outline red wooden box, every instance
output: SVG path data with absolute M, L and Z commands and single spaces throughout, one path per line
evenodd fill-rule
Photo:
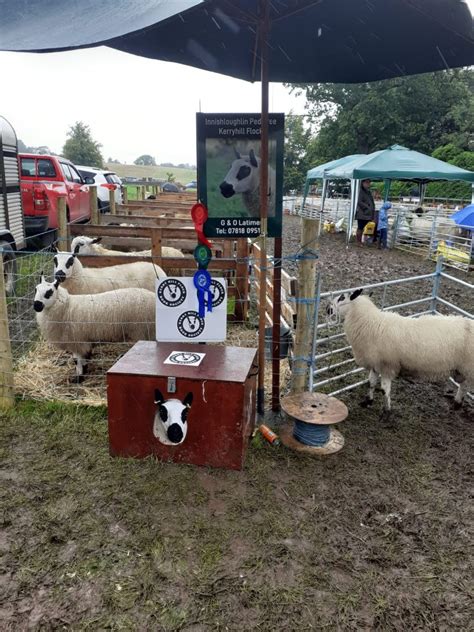
M 234 469 L 241 469 L 250 435 L 254 427 L 256 407 L 256 349 L 223 346 L 139 341 L 107 373 L 109 439 L 110 453 L 117 456 L 138 457 L 154 455 L 163 460 Z M 183 401 L 188 393 L 192 393 L 193 399 L 187 418 L 187 433 L 181 445 L 165 445 L 156 438 L 153 431 L 154 418 L 157 407 L 155 403 L 155 389 L 159 389 L 165 400 L 176 399 Z M 163 363 L 173 351 L 180 351 L 204 353 L 204 357 L 199 367 L 170 365 Z

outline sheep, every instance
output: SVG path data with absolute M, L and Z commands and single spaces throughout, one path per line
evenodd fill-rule
M 100 244 L 102 237 L 93 238 L 85 236 L 76 236 L 71 243 L 71 250 L 77 254 L 90 255 L 109 255 L 114 256 L 118 255 L 131 256 L 151 256 L 151 250 L 146 250 L 135 252 L 127 252 L 108 249 Z M 165 257 L 184 258 L 184 254 L 178 249 L 172 247 L 162 246 L 162 256 Z M 181 269 L 174 269 L 169 271 L 171 276 L 181 276 Z
M 95 294 L 72 295 L 60 285 L 58 279 L 49 284 L 41 274 L 41 281 L 36 287 L 33 307 L 36 312 L 37 323 L 44 338 L 53 345 L 72 354 L 76 363 L 76 381 L 81 382 L 87 369 L 87 360 L 91 354 L 93 343 L 150 340 L 155 339 L 155 309 L 156 301 L 154 292 L 139 288 L 126 288 Z
M 157 407 L 154 419 L 153 430 L 154 435 L 163 445 L 180 445 L 184 440 L 187 433 L 187 416 L 193 400 L 193 394 L 190 392 L 186 395 L 183 401 L 176 399 L 165 400 L 161 392 L 156 388 L 154 402 Z
M 411 237 L 416 240 L 421 241 L 429 241 L 430 239 L 433 228 L 433 215 L 429 213 L 421 217 L 416 216 L 412 220 L 410 225 Z M 435 225 L 435 235 L 440 236 L 440 235 L 454 237 L 459 235 L 459 229 L 450 218 L 437 217 Z
M 254 150 L 250 149 L 248 156 L 242 156 L 234 149 L 236 157 L 223 181 L 219 186 L 221 194 L 226 198 L 230 198 L 236 194 L 241 194 L 245 206 L 249 211 L 250 217 L 256 218 L 260 217 L 260 167 L 261 159 L 255 156 Z M 275 195 L 276 181 L 275 171 L 269 167 L 269 184 L 268 209 L 270 213 L 275 210 Z
M 84 268 L 77 256 L 79 246 L 77 245 L 72 253 L 65 253 L 57 252 L 54 257 L 54 276 L 56 280 L 63 284 L 70 294 L 95 294 L 121 288 L 134 287 L 140 287 L 154 292 L 157 278 L 163 278 L 167 276 L 160 267 L 148 262 L 136 262 L 128 264 L 96 268 Z
M 391 409 L 391 382 L 400 374 L 406 374 L 430 380 L 439 380 L 451 376 L 455 377 L 459 384 L 454 400 L 456 408 L 460 408 L 469 386 L 474 385 L 474 322 L 468 318 L 457 316 L 426 315 L 415 318 L 405 317 L 395 313 L 382 311 L 376 307 L 369 297 L 362 295 L 363 290 L 359 289 L 351 293 L 346 292 L 334 299 L 327 307 L 327 311 L 330 316 L 342 317 L 344 321 L 344 331 L 351 346 L 356 364 L 369 370 L 369 392 L 362 405 L 367 406 L 373 403 L 375 386 L 380 375 L 381 387 L 384 393 L 384 410 L 381 418 L 389 418 Z

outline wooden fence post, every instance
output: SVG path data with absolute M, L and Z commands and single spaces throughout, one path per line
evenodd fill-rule
M 122 203 L 124 204 L 128 204 L 128 190 L 127 186 L 123 186 L 122 189 Z
M 248 304 L 248 279 L 249 257 L 249 251 L 248 240 L 245 238 L 241 238 L 237 240 L 237 252 L 236 273 L 236 277 L 235 281 L 237 292 L 235 310 L 235 314 L 236 320 L 245 322 L 247 318 Z
M 161 228 L 152 228 L 151 233 L 152 253 L 153 263 L 161 267 L 162 267 L 162 233 Z
M 307 388 L 308 368 L 308 358 L 311 352 L 312 332 L 312 324 L 314 320 L 316 276 L 316 258 L 311 256 L 312 252 L 316 251 L 316 244 L 319 232 L 319 220 L 302 218 L 301 248 L 303 255 L 308 252 L 307 258 L 303 258 L 299 261 L 298 272 L 298 299 L 304 302 L 297 302 L 297 323 L 295 339 L 294 360 L 292 374 L 292 393 L 302 392 Z
M 3 257 L 0 251 L 0 408 L 5 409 L 13 406 L 14 402 L 13 379 L 13 364 L 8 323 L 7 301 L 5 287 Z
M 66 198 L 62 196 L 58 198 L 57 214 L 58 222 L 58 231 L 59 249 L 65 251 L 69 251 L 69 246 L 67 218 Z
M 109 192 L 109 211 L 110 213 L 115 215 L 116 213 L 115 191 L 115 189 L 110 189 Z
M 91 224 L 99 224 L 98 202 L 97 193 L 97 186 L 94 185 L 89 187 L 89 200 L 90 216 L 90 220 Z

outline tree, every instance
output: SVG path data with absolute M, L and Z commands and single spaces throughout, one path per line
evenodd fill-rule
M 167 182 L 174 182 L 176 178 L 174 174 L 171 172 L 167 172 L 166 174 L 167 178 Z
M 145 154 L 138 157 L 134 162 L 135 165 L 156 166 L 156 163 L 155 158 L 150 155 Z
M 89 126 L 80 121 L 70 127 L 68 134 L 69 139 L 65 142 L 62 153 L 62 155 L 76 164 L 91 166 L 102 168 L 103 164 L 103 158 L 100 149 L 101 145 L 97 142 L 93 140 Z
M 429 154 L 438 146 L 452 143 L 466 151 L 473 140 L 472 133 L 474 122 L 474 70 L 467 69 L 440 72 L 362 84 L 320 84 L 291 86 L 294 91 L 306 93 L 308 111 L 319 130 L 314 149 L 315 160 L 320 163 L 354 153 L 369 153 L 396 143 Z
M 18 149 L 20 153 L 44 154 L 51 155 L 56 155 L 48 146 L 37 146 L 39 147 L 28 146 L 20 139 L 18 139 Z
M 311 128 L 305 127 L 303 117 L 295 115 L 291 113 L 286 117 L 285 128 L 284 172 L 284 193 L 288 193 L 292 190 L 300 190 L 304 183 L 306 172 L 309 168 L 308 163 L 308 146 L 310 142 L 311 132 Z

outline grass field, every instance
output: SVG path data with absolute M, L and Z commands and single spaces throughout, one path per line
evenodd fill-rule
M 105 166 L 116 173 L 121 177 L 128 176 L 139 178 L 148 178 L 150 177 L 163 179 L 167 180 L 167 174 L 172 172 L 175 177 L 175 181 L 184 185 L 191 181 L 196 179 L 196 170 L 188 169 L 181 169 L 173 167 L 160 167 L 117 164 L 112 163 Z

